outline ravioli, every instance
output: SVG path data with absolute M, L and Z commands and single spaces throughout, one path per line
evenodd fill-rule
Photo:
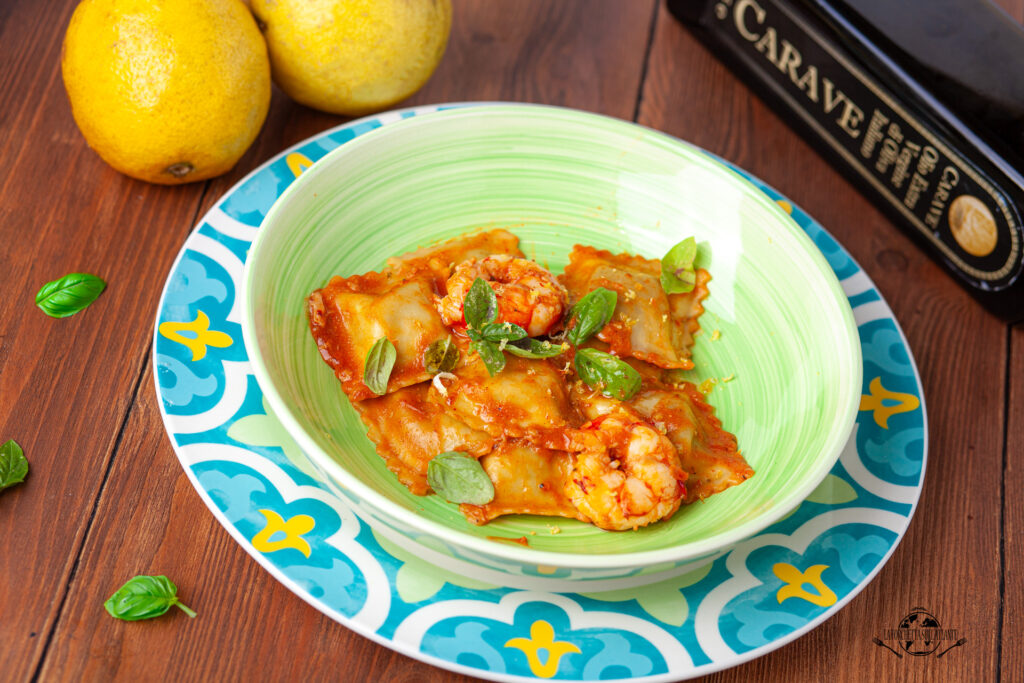
M 633 357 L 664 368 L 677 369 L 691 369 L 693 364 L 690 358 L 694 335 L 699 329 L 698 317 L 703 313 L 702 301 L 708 294 L 707 284 L 711 276 L 703 269 L 696 270 L 696 285 L 690 293 L 666 295 L 660 283 L 661 261 L 625 254 L 616 254 L 584 245 L 576 245 L 570 254 L 570 261 L 560 279 L 575 301 L 601 286 L 616 292 L 618 300 L 613 318 L 596 336 L 609 345 L 612 352 L 621 357 Z
M 502 228 L 466 236 L 462 236 L 437 244 L 419 249 L 387 260 L 388 267 L 399 277 L 411 272 L 429 272 L 432 276 L 435 289 L 440 293 L 445 293 L 444 284 L 450 276 L 455 265 L 472 258 L 479 259 L 493 255 L 504 254 L 520 257 L 524 256 L 518 247 L 519 239 L 513 234 Z
M 706 402 L 703 395 L 692 383 L 686 382 L 675 386 L 648 379 L 639 393 L 625 404 L 603 396 L 580 382 L 574 382 L 571 393 L 572 401 L 587 419 L 594 420 L 615 411 L 628 410 L 666 435 L 677 451 L 681 467 L 686 472 L 684 504 L 701 500 L 741 483 L 754 474 L 753 470 L 738 451 L 736 437 L 723 429 L 720 421 L 714 414 L 714 408 Z
M 568 452 L 541 448 L 521 440 L 513 440 L 504 442 L 488 454 L 482 457 L 480 463 L 495 486 L 495 498 L 489 503 L 480 506 L 464 504 L 459 507 L 469 521 L 475 524 L 483 524 L 497 517 L 512 514 L 528 514 L 561 517 L 584 520 L 564 490 L 572 468 L 572 458 Z
M 495 440 L 484 432 L 470 428 L 444 405 L 428 399 L 429 384 L 423 383 L 401 389 L 387 395 L 358 402 L 353 404 L 368 429 L 368 436 L 392 473 L 415 495 L 426 495 L 430 489 L 426 479 L 428 463 L 437 454 L 448 451 L 460 451 L 477 457 L 490 452 Z
M 579 427 L 583 419 L 570 403 L 567 389 L 563 377 L 548 360 L 540 359 L 526 359 L 507 354 L 505 369 L 492 377 L 478 356 L 473 355 L 464 366 L 453 371 L 456 379 L 445 382 L 447 397 L 435 394 L 436 399 L 445 401 L 468 424 L 497 438 L 522 438 L 535 444 L 558 447 L 563 441 L 562 429 Z
M 392 274 L 384 272 L 353 276 L 348 278 L 333 277 L 327 286 L 312 293 L 308 300 L 308 314 L 311 331 L 322 357 L 334 371 L 351 401 L 359 401 L 376 396 L 363 382 L 364 364 L 367 354 L 379 337 L 387 337 L 397 349 L 397 359 L 387 384 L 387 393 L 432 378 L 424 366 L 424 351 L 432 342 L 450 336 L 434 306 L 431 276 L 418 272 L 398 282 Z
M 691 383 L 685 382 L 673 388 L 653 388 L 643 390 L 632 399 L 631 405 L 657 427 L 664 431 L 677 450 L 682 466 L 689 474 L 684 502 L 689 503 L 706 498 L 741 483 L 754 474 L 753 470 L 738 451 L 736 437 L 722 428 L 721 422 L 714 414 L 714 408 L 705 401 L 702 393 Z

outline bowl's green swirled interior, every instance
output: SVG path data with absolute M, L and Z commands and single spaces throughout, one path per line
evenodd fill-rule
M 402 122 L 355 140 L 315 165 L 275 206 L 249 264 L 248 320 L 273 387 L 266 387 L 328 458 L 393 503 L 472 537 L 530 535 L 530 548 L 581 554 L 606 554 L 665 549 L 709 539 L 745 524 L 751 528 L 794 507 L 831 467 L 849 431 L 861 385 L 859 347 L 849 307 L 824 259 L 782 210 L 751 185 L 703 153 L 666 136 L 627 123 L 573 111 L 537 107 L 499 106 L 445 112 Z M 310 336 L 304 309 L 305 297 L 335 274 L 345 276 L 382 268 L 388 257 L 472 230 L 505 227 L 520 237 L 523 252 L 559 274 L 576 242 L 658 258 L 677 241 L 693 234 L 701 245 L 701 260 L 714 277 L 694 352 L 693 380 L 718 379 L 708 398 L 726 428 L 737 435 L 742 452 L 757 473 L 744 484 L 680 510 L 671 519 L 634 532 L 607 532 L 576 521 L 528 516 L 505 517 L 480 528 L 467 523 L 455 506 L 435 496 L 414 497 L 388 471 Z

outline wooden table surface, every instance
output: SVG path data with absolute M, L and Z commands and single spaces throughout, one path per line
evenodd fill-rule
M 171 450 L 154 396 L 150 342 L 159 294 L 173 259 L 196 221 L 231 185 L 273 154 L 344 119 L 303 108 L 275 91 L 268 119 L 257 141 L 230 174 L 211 181 L 173 188 L 146 185 L 112 171 L 88 148 L 72 120 L 59 70 L 61 40 L 75 0 L 5 0 L 0 5 L 0 278 L 0 440 L 17 439 L 32 464 L 25 484 L 0 492 L 0 680 L 230 680 L 469 681 L 394 653 L 334 623 L 279 584 L 235 543 L 200 501 Z M 456 0 L 451 41 L 436 75 L 407 104 L 468 100 L 510 100 L 564 105 L 633 120 L 694 142 L 748 169 L 793 199 L 825 226 L 863 266 L 894 310 L 920 367 L 929 416 L 928 468 L 921 504 L 905 538 L 875 580 L 842 611 L 809 634 L 755 661 L 711 677 L 715 681 L 907 680 L 1024 681 L 1024 576 L 1018 561 L 1024 551 L 1024 331 L 987 314 L 686 32 L 655 0 Z M 138 573 L 167 574 L 200 617 L 192 621 L 178 613 L 145 623 L 120 622 L 107 616 L 101 604 L 124 580 Z M 968 640 L 948 657 L 897 658 L 871 641 L 915 605 L 924 605 Z M 86 312 L 61 321 L 44 316 L 32 303 L 42 283 L 80 269 L 102 275 L 110 287 Z M 1002 0 L 1013 17 L 1024 19 L 1024 0 Z

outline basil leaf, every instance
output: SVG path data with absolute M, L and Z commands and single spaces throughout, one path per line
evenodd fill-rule
M 449 372 L 455 368 L 460 358 L 460 353 L 458 348 L 452 341 L 449 336 L 444 339 L 435 341 L 427 348 L 424 354 L 424 367 L 429 374 L 435 375 L 441 372 Z
M 464 300 L 463 313 L 467 325 L 472 328 L 480 329 L 487 323 L 492 323 L 497 319 L 498 309 L 496 296 L 492 288 L 482 278 L 476 278 L 472 284 Z
M 28 462 L 24 455 L 22 448 L 13 440 L 9 440 L 0 447 L 0 490 L 14 485 L 23 482 L 28 472 Z
M 85 273 L 71 273 L 57 280 L 46 283 L 38 292 L 35 299 L 35 303 L 43 312 L 52 317 L 61 318 L 70 316 L 85 308 L 93 302 L 106 287 L 106 283 L 99 277 Z
M 623 361 L 608 353 L 593 348 L 584 348 L 577 351 L 574 362 L 577 373 L 586 384 L 601 391 L 603 395 L 623 401 L 627 400 L 637 393 L 641 385 L 641 377 L 638 371 Z
M 566 339 L 575 346 L 579 345 L 608 324 L 612 317 L 617 303 L 617 293 L 613 291 L 602 287 L 598 287 L 587 294 L 574 306 L 570 315 L 570 319 L 575 319 L 575 324 L 569 329 Z
M 504 369 L 506 362 L 505 357 L 501 350 L 495 342 L 484 341 L 472 342 L 472 348 L 478 353 L 485 365 L 490 376 L 494 376 Z
M 384 336 L 376 340 L 367 355 L 364 364 L 363 382 L 374 394 L 383 395 L 387 392 L 388 381 L 397 357 L 397 352 L 392 342 Z
M 450 502 L 483 505 L 494 500 L 495 492 L 493 484 L 478 460 L 468 455 L 458 452 L 445 452 L 436 456 L 428 462 L 427 477 L 428 483 L 433 490 Z
M 692 291 L 695 284 L 694 262 L 697 254 L 697 244 L 694 237 L 690 237 L 683 240 L 671 248 L 661 260 L 661 282 L 663 289 L 667 294 L 678 293 L 686 293 Z
M 104 604 L 106 611 L 113 617 L 128 621 L 134 621 L 152 618 L 166 613 L 172 606 L 176 605 L 191 617 L 195 617 L 196 613 L 180 602 L 177 596 L 177 587 L 165 576 L 152 576 L 140 575 L 132 578 L 113 594 Z
M 496 342 L 504 341 L 509 342 L 523 339 L 528 336 L 526 330 L 519 326 L 512 323 L 505 322 L 503 323 L 488 323 L 482 326 L 480 331 L 482 339 L 489 341 Z
M 564 352 L 568 348 L 560 344 L 530 338 L 507 343 L 504 350 L 519 357 L 535 359 L 555 357 Z

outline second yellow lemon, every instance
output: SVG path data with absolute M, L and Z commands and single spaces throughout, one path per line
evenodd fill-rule
M 337 114 L 358 115 L 385 108 L 409 96 L 423 85 L 435 69 L 444 52 L 451 25 L 451 0 L 251 0 L 251 7 L 267 40 L 274 80 L 293 99 L 310 107 Z

